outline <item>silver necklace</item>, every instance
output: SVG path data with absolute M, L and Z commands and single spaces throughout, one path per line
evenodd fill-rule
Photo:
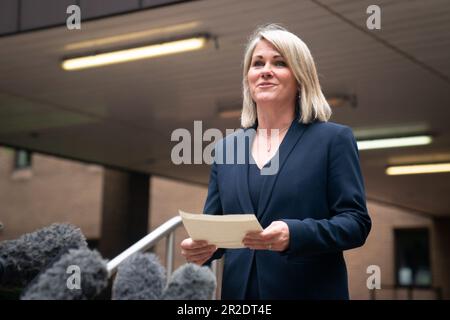
M 271 142 L 272 138 L 272 134 L 271 133 L 269 137 L 267 134 L 268 138 L 266 138 L 267 142 L 266 145 L 267 153 L 270 153 L 272 145 Z M 291 126 L 289 125 L 284 128 L 280 129 L 276 129 L 279 131 L 278 132 L 277 136 L 279 137 Z M 258 134 L 258 138 L 260 136 L 259 132 Z M 266 130 L 268 129 L 264 129 L 262 130 Z M 272 130 L 271 128 L 270 130 Z M 259 146 L 259 143 L 258 144 Z

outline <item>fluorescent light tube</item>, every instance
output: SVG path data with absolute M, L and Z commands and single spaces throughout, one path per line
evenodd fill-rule
M 429 144 L 433 141 L 431 136 L 422 135 L 424 136 L 418 136 L 395 138 L 391 138 L 368 140 L 357 141 L 358 148 L 359 150 L 380 149 L 385 148 L 404 147 L 409 146 L 424 145 Z
M 113 64 L 160 56 L 195 50 L 201 49 L 206 44 L 206 37 L 196 37 L 194 38 L 186 39 L 163 43 L 116 51 L 104 53 L 88 56 L 69 59 L 62 61 L 62 67 L 65 70 L 76 70 Z
M 435 164 L 429 164 L 413 165 L 391 166 L 386 169 L 386 174 L 391 175 L 403 175 L 420 174 L 439 173 L 446 172 L 450 172 L 450 163 L 437 163 Z

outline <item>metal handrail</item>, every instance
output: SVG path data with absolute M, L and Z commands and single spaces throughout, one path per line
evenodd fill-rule
M 123 252 L 113 259 L 107 263 L 107 269 L 109 278 L 116 273 L 118 266 L 125 260 L 135 253 L 140 252 L 144 252 L 154 246 L 158 242 L 165 237 L 168 236 L 168 241 L 166 254 L 168 267 L 167 272 L 169 277 L 173 269 L 174 243 L 174 238 L 173 234 L 176 229 L 182 224 L 181 216 L 175 216 L 160 226 L 143 238 L 131 246 Z
M 108 278 L 116 273 L 118 268 L 121 263 L 132 255 L 138 252 L 145 252 L 155 245 L 166 236 L 166 264 L 167 280 L 169 280 L 174 268 L 175 242 L 175 230 L 182 225 L 182 220 L 180 216 L 175 216 L 161 225 L 153 231 L 137 242 L 113 259 L 107 263 Z M 211 264 L 211 268 L 217 279 L 220 271 L 216 259 Z M 217 290 L 213 298 L 218 299 L 218 293 Z

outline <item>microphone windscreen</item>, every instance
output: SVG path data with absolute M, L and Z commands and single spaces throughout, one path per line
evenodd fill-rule
M 166 282 L 165 270 L 156 255 L 151 253 L 135 253 L 119 265 L 114 281 L 112 291 L 112 300 L 156 300 L 161 298 L 162 292 Z
M 0 268 L 0 284 L 6 286 L 17 286 L 23 287 L 30 281 L 50 262 L 68 248 L 87 248 L 86 240 L 80 229 L 70 224 L 55 224 L 21 236 L 20 238 L 13 240 L 6 240 L 0 243 L 0 262 L 2 265 Z
M 165 300 L 212 300 L 216 287 L 216 277 L 209 267 L 205 266 L 202 267 L 192 263 L 187 263 L 178 268 L 171 276 L 162 298 Z
M 86 248 L 70 249 L 51 265 L 37 276 L 25 289 L 21 297 L 22 300 L 76 300 L 93 299 L 103 291 L 108 286 L 108 273 L 106 267 L 106 262 L 97 251 L 92 251 Z

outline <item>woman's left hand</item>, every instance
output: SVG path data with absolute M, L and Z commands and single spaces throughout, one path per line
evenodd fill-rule
M 289 230 L 288 226 L 285 222 L 281 221 L 273 221 L 267 228 L 262 231 L 256 232 L 248 232 L 243 240 L 243 244 L 247 247 L 251 249 L 268 250 L 279 251 L 283 251 L 287 249 L 289 245 Z

